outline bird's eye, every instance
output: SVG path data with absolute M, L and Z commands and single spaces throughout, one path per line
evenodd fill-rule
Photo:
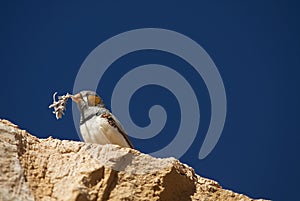
M 88 98 L 88 105 L 91 106 L 95 106 L 100 104 L 101 102 L 101 98 L 99 96 L 95 95 L 90 95 L 86 98 Z

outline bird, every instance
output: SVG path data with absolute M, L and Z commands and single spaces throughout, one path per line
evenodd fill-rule
M 125 130 L 117 118 L 106 108 L 104 103 L 102 99 L 96 92 L 92 91 L 82 91 L 72 96 L 72 100 L 76 103 L 80 112 L 80 131 L 83 138 L 85 142 L 90 143 L 103 144 L 115 144 L 124 147 L 134 148 L 132 143 L 131 143 Z

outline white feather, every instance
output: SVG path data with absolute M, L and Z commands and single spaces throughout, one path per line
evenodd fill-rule
M 80 126 L 80 130 L 83 138 L 85 142 L 90 143 L 103 144 L 101 145 L 108 144 L 116 144 L 125 147 L 130 147 L 126 140 L 123 136 L 118 130 L 118 129 L 110 125 L 106 119 L 99 116 L 94 116 L 94 117 L 88 120 L 83 124 Z

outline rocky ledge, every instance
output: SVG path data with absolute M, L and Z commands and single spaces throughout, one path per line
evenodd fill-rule
M 230 200 L 253 200 L 247 196 L 223 189 L 217 182 L 196 175 L 193 169 L 173 158 L 155 158 L 132 149 L 124 148 L 114 145 L 106 145 L 88 144 L 81 142 L 54 139 L 50 137 L 47 139 L 39 139 L 20 129 L 17 126 L 6 120 L 0 120 L 0 200 L 6 201 L 17 200 L 40 200 L 44 201 L 65 200 L 71 201 L 130 200 L 147 200 L 176 201 L 199 200 L 203 201 Z

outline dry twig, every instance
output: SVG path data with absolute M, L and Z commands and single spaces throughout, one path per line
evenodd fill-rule
M 67 94 L 62 96 L 58 96 L 58 101 L 56 101 L 56 97 L 54 97 L 58 94 L 57 93 L 56 91 L 53 95 L 53 103 L 48 107 L 50 108 L 54 108 L 54 109 L 53 113 L 55 114 L 57 119 L 63 118 L 62 117 L 63 114 L 64 116 L 64 110 L 66 110 L 66 104 L 69 98 L 73 98 L 71 97 L 74 96 L 68 93 Z

